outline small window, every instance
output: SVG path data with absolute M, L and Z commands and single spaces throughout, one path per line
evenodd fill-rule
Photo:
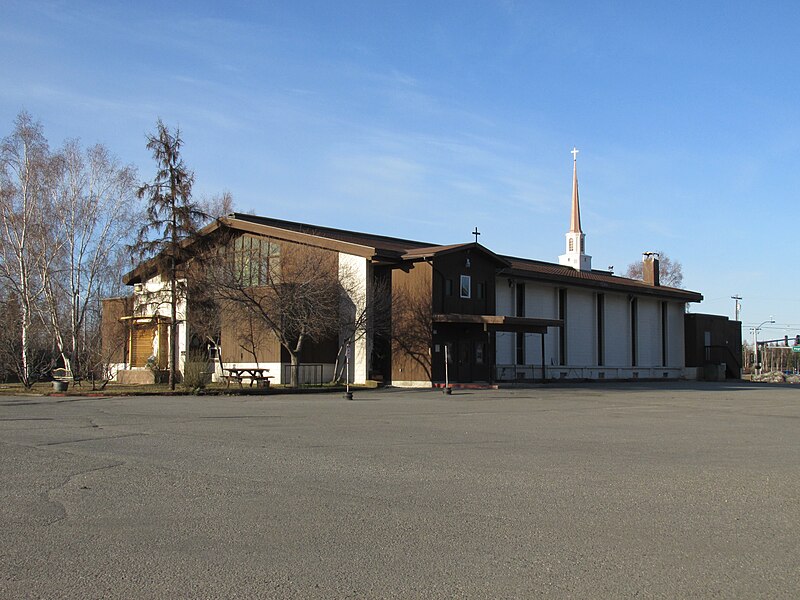
M 460 298 L 471 298 L 471 277 L 467 275 L 461 275 L 460 280 Z
M 476 284 L 476 295 L 478 299 L 485 299 L 485 292 L 486 284 L 481 282 Z
M 568 242 L 569 246 L 569 250 L 570 252 L 574 251 L 574 241 L 571 237 Z
M 448 296 L 452 296 L 453 294 L 453 281 L 450 279 L 446 279 L 445 282 L 445 295 Z

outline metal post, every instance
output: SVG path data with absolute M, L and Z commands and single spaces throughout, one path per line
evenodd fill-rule
M 737 295 L 730 297 L 735 300 L 735 321 L 739 321 L 739 316 L 741 307 L 740 300 L 742 300 L 742 296 L 741 298 L 737 293 Z
M 349 378 L 349 363 L 351 351 L 351 347 L 349 343 L 346 345 L 345 352 L 346 356 L 345 360 L 346 374 L 346 392 L 345 397 L 348 401 L 353 399 L 353 394 L 350 389 Z
M 753 330 L 754 348 L 754 354 L 753 373 L 757 375 L 756 371 L 758 367 L 758 355 L 757 336 L 757 332 L 758 328 L 754 326 Z
M 448 352 L 448 347 L 446 342 L 444 345 L 445 375 L 445 388 L 444 393 L 448 395 L 452 395 L 452 391 L 449 385 Z

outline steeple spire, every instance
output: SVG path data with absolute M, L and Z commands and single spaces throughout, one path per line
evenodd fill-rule
M 577 171 L 577 157 L 578 151 L 574 146 L 572 152 L 573 158 L 573 178 L 572 201 L 570 228 L 570 233 L 583 233 L 581 227 Z
M 574 146 L 571 152 L 573 156 L 573 181 L 571 215 L 569 231 L 566 234 L 566 251 L 564 255 L 559 256 L 559 264 L 571 267 L 580 271 L 587 271 L 591 270 L 591 256 L 585 254 L 585 235 L 582 230 L 581 224 L 577 173 L 577 157 L 578 151 Z

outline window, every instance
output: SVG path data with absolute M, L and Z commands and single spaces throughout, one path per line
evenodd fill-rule
M 569 250 L 570 252 L 574 251 L 574 242 L 573 238 L 569 238 L 568 244 Z
M 598 366 L 604 366 L 604 320 L 604 294 L 596 294 L 596 309 L 597 313 L 596 317 L 597 335 L 597 362 Z
M 631 340 L 631 366 L 637 366 L 638 344 L 638 300 L 632 297 L 631 302 L 630 316 L 631 324 L 630 322 Z
M 252 286 L 266 285 L 270 281 L 280 277 L 280 246 L 268 238 L 246 234 L 239 237 L 233 242 L 234 266 L 237 278 L 245 285 Z
M 667 366 L 668 358 L 668 348 L 667 344 L 668 336 L 668 306 L 667 302 L 661 302 L 661 342 L 662 366 Z
M 460 298 L 471 298 L 471 277 L 467 275 L 460 275 Z
M 525 334 L 522 332 L 516 332 L 516 365 L 526 365 L 525 348 Z
M 453 294 L 453 283 L 452 279 L 446 279 L 445 282 L 445 295 L 448 296 L 452 296 Z
M 482 282 L 476 284 L 476 297 L 479 299 L 485 299 L 486 293 L 485 294 L 486 284 Z
M 558 314 L 563 323 L 559 330 L 559 365 L 567 365 L 566 331 L 567 309 L 567 289 L 558 289 Z

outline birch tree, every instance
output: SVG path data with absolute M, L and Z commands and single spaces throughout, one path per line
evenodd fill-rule
M 130 236 L 135 210 L 135 172 L 132 167 L 120 165 L 101 144 L 83 151 L 77 141 L 69 141 L 53 160 L 57 165 L 51 203 L 52 220 L 47 232 L 48 242 L 55 251 L 48 264 L 42 266 L 41 274 L 51 328 L 66 370 L 74 375 L 86 376 L 93 366 L 90 357 L 96 353 L 99 340 L 99 300 L 119 276 L 113 267 Z
M 0 227 L 2 231 L 0 242 L 0 276 L 9 295 L 15 301 L 19 311 L 18 328 L 20 342 L 18 360 L 14 364 L 14 370 L 25 387 L 29 389 L 48 367 L 43 351 L 34 352 L 34 336 L 43 326 L 41 303 L 47 282 L 41 275 L 51 261 L 53 249 L 48 243 L 48 219 L 52 214 L 49 205 L 48 191 L 52 183 L 53 172 L 49 149 L 40 124 L 34 121 L 28 113 L 22 112 L 17 116 L 13 133 L 4 139 L 0 148 Z

